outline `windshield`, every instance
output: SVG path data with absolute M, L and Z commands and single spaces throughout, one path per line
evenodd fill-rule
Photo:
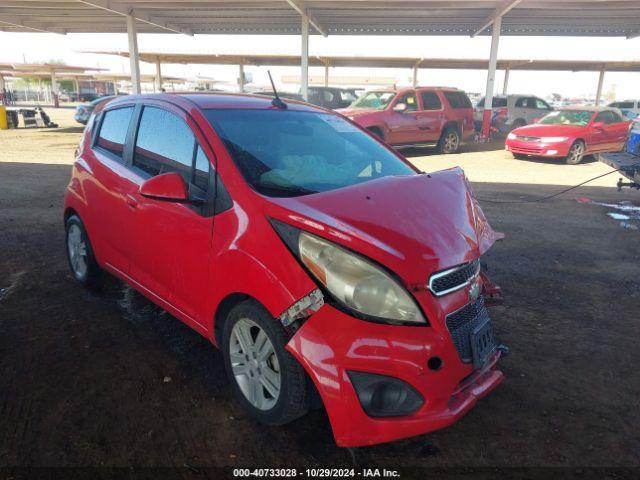
M 278 197 L 303 195 L 331 190 L 391 175 L 411 175 L 417 172 L 375 140 L 341 117 L 331 114 L 282 110 L 234 110 L 217 109 L 204 111 L 206 116 L 225 144 L 231 156 L 247 181 L 259 192 L 265 195 Z
M 397 93 L 388 91 L 372 91 L 365 93 L 352 103 L 350 107 L 357 108 L 369 108 L 379 110 L 385 109 Z
M 586 126 L 593 115 L 593 111 L 583 110 L 557 110 L 559 111 L 554 111 L 548 114 L 539 121 L 540 124 L 561 125 Z

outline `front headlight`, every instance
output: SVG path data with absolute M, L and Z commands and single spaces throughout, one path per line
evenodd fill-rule
M 403 286 L 382 269 L 371 262 L 328 241 L 306 232 L 300 232 L 298 239 L 298 250 L 301 261 L 314 276 L 336 300 L 350 309 L 363 315 L 396 322 L 426 323 L 426 320 L 413 299 Z
M 543 143 L 559 143 L 564 142 L 568 140 L 568 137 L 541 137 L 540 141 Z
M 513 133 L 510 132 L 507 137 L 508 139 L 513 140 L 517 138 L 517 135 Z

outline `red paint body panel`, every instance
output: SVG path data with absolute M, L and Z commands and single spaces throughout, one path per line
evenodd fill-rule
M 594 126 L 594 120 L 598 112 L 594 112 L 588 124 L 584 126 L 570 125 L 533 124 L 512 130 L 511 134 L 520 137 L 533 137 L 537 138 L 548 137 L 566 137 L 567 141 L 550 143 L 548 142 L 534 141 L 518 138 L 507 138 L 505 145 L 506 150 L 516 154 L 562 158 L 567 156 L 571 145 L 577 140 L 585 141 L 586 148 L 586 154 L 623 150 L 631 120 L 608 125 Z M 555 153 L 548 153 L 549 150 L 555 150 Z
M 336 111 L 351 119 L 359 125 L 365 128 L 375 128 L 381 131 L 385 140 L 391 145 L 400 146 L 425 143 L 433 143 L 438 141 L 446 125 L 455 124 L 464 139 L 474 135 L 473 108 L 452 108 L 442 92 L 449 91 L 453 92 L 458 90 L 432 87 L 434 88 L 405 88 L 394 90 L 395 96 L 383 110 L 356 108 L 339 109 Z M 392 109 L 406 93 L 416 93 L 418 105 L 418 111 L 397 112 Z M 421 96 L 421 92 L 434 92 L 439 98 L 443 108 L 437 110 L 425 110 Z
M 108 110 L 141 103 L 168 109 L 186 122 L 234 201 L 230 208 L 213 216 L 201 216 L 187 203 L 174 203 L 145 197 L 139 192 L 146 178 L 91 145 L 91 121 L 81 144 L 65 199 L 65 212 L 75 211 L 84 223 L 99 264 L 215 343 L 215 316 L 223 300 L 239 294 L 256 299 L 275 317 L 317 287 L 274 230 L 268 219 L 274 218 L 326 238 L 374 260 L 394 273 L 413 295 L 430 325 L 400 326 L 373 323 L 354 318 L 326 304 L 294 333 L 287 348 L 302 364 L 318 388 L 328 412 L 337 442 L 341 445 L 372 444 L 415 435 L 446 426 L 464 414 L 479 398 L 500 383 L 503 375 L 494 369 L 497 356 L 480 373 L 461 361 L 445 325 L 445 316 L 470 302 L 468 287 L 438 298 L 424 288 L 431 273 L 480 257 L 501 235 L 490 229 L 461 169 L 412 176 L 388 177 L 336 190 L 294 198 L 268 198 L 254 191 L 242 176 L 219 137 L 204 116 L 200 108 L 273 109 L 270 98 L 234 95 L 149 95 L 116 99 L 104 107 Z M 391 419 L 370 418 L 364 413 L 345 371 L 349 369 L 393 375 L 413 385 L 427 401 L 415 415 Z M 444 359 L 444 367 L 436 372 L 426 369 L 426 360 L 434 354 Z M 305 104 L 291 102 L 290 109 L 327 112 Z

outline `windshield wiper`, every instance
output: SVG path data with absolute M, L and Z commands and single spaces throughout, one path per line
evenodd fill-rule
M 318 193 L 317 191 L 308 189 L 301 187 L 293 185 L 289 186 L 259 183 L 255 186 L 260 192 L 268 195 L 271 194 L 271 195 L 291 197 L 300 196 Z

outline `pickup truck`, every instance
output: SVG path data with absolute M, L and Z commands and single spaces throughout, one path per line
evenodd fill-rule
M 625 187 L 640 189 L 640 120 L 636 120 L 630 124 L 628 138 L 626 144 L 625 151 L 620 152 L 600 154 L 600 160 L 618 170 L 631 181 L 625 183 L 621 178 L 618 182 L 618 189 Z

